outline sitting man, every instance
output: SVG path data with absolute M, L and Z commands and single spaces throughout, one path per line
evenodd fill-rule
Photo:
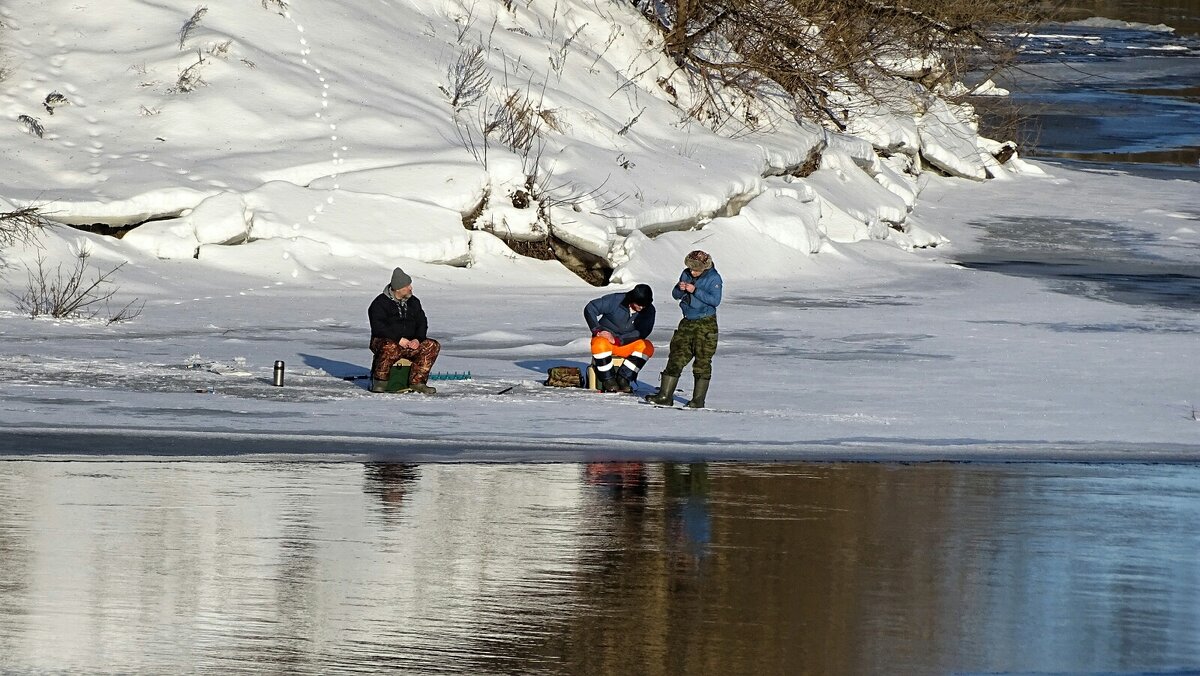
M 390 283 L 368 308 L 371 331 L 370 348 L 374 355 L 370 392 L 385 392 L 390 370 L 399 359 L 411 359 L 410 390 L 424 394 L 434 394 L 436 389 L 427 385 L 427 380 L 440 350 L 440 342 L 427 338 L 427 318 L 417 297 L 412 295 L 412 278 L 398 267 L 393 270 Z
M 600 383 L 600 389 L 605 392 L 632 392 L 632 382 L 654 352 L 653 344 L 647 339 L 653 328 L 655 320 L 652 291 L 647 284 L 639 284 L 627 292 L 617 292 L 594 299 L 585 306 L 584 317 L 592 333 L 591 345 L 592 361 Z M 613 356 L 624 357 L 624 362 L 614 374 Z

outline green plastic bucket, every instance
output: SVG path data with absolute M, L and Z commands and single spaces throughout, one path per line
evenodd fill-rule
M 390 392 L 401 392 L 409 389 L 410 385 L 410 381 L 411 363 L 406 360 L 402 360 L 391 367 L 385 391 Z

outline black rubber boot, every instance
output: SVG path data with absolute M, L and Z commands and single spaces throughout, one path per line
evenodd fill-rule
M 615 393 L 620 391 L 616 380 L 612 375 L 610 370 L 608 378 L 602 378 L 599 383 L 599 390 L 604 393 Z
M 671 376 L 664 373 L 661 376 L 661 382 L 659 390 L 656 394 L 648 395 L 644 398 L 647 402 L 658 405 L 665 406 L 673 406 L 674 400 L 674 392 L 679 380 L 679 376 Z
M 617 375 L 615 380 L 616 382 L 617 391 L 624 393 L 632 393 L 633 390 L 631 382 L 620 375 Z
M 710 378 L 696 378 L 694 384 L 694 389 L 691 400 L 685 405 L 690 408 L 704 408 L 706 395 L 709 388 Z

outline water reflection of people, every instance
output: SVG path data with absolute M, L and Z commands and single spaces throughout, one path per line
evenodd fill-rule
M 644 463 L 638 462 L 597 462 L 586 464 L 586 479 L 589 484 L 607 487 L 614 495 L 627 493 L 637 495 L 645 495 L 647 482 Z
M 411 487 L 417 480 L 419 476 L 417 465 L 410 463 L 401 463 L 369 462 L 364 465 L 366 477 L 365 491 L 378 494 L 384 506 L 390 509 L 397 509 L 401 507 Z
M 711 517 L 708 501 L 709 485 L 706 463 L 692 463 L 685 467 L 672 463 L 664 463 L 664 495 L 667 507 L 667 531 L 671 548 L 675 553 L 688 555 L 696 561 L 707 555 L 711 538 Z

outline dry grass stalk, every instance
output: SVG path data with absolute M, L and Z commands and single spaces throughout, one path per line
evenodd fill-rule
M 187 39 L 190 34 L 200 22 L 209 9 L 204 6 L 200 6 L 195 11 L 191 17 L 181 26 L 179 33 L 179 49 L 183 50 Z
M 44 128 L 39 119 L 23 114 L 18 116 L 18 121 L 23 124 L 28 132 L 40 138 L 44 138 Z
M 488 72 L 483 46 L 478 45 L 460 52 L 454 63 L 447 68 L 446 77 L 447 85 L 440 88 L 450 100 L 450 105 L 456 113 L 477 103 L 487 92 L 492 80 Z

